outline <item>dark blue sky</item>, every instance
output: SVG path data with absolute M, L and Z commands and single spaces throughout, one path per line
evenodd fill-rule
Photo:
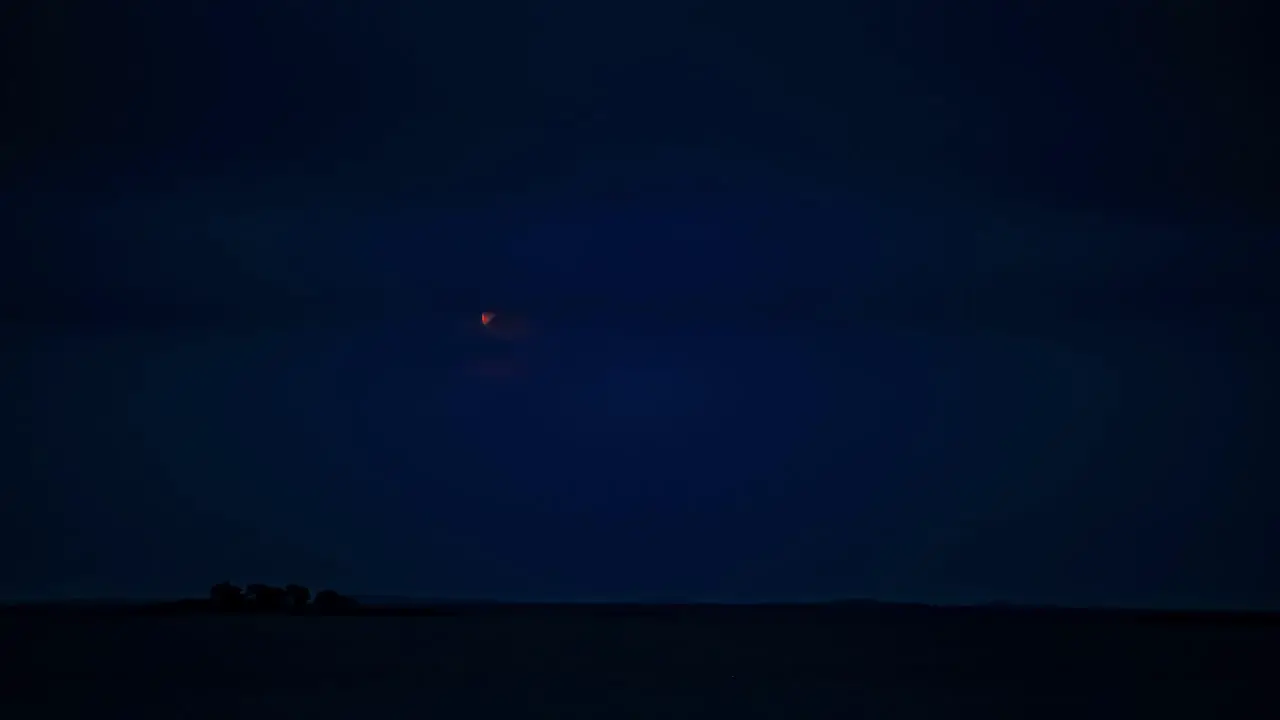
M 1 414 L 7 436 L 0 483 L 0 598 L 198 594 L 216 580 L 298 582 L 356 593 L 517 599 L 736 600 L 833 598 L 1280 607 L 1280 476 L 1274 324 L 1280 114 L 1259 78 L 1262 41 L 1255 20 L 1201 2 L 1138 7 L 926 0 L 890 3 L 498 2 L 445 11 L 417 3 L 11 3 L 1 24 L 6 72 L 0 188 Z

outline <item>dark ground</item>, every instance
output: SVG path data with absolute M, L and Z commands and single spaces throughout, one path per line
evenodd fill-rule
M 1280 717 L 1276 679 L 1280 624 L 1273 622 L 1045 615 L 1040 613 L 889 612 L 874 610 L 732 610 L 592 612 L 485 610 L 437 616 L 315 617 L 73 612 L 0 615 L 0 651 L 6 656 L 0 715 L 8 720 L 42 717 L 198 718 L 203 717 L 416 718 L 943 718 L 952 717 L 1209 718 Z

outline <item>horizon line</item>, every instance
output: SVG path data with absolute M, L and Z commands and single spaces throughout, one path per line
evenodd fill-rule
M 1280 614 L 1280 608 L 1216 606 L 1208 607 L 1120 604 L 1075 604 L 1020 602 L 1000 600 L 990 600 L 974 602 L 934 602 L 919 600 L 887 600 L 865 597 L 841 597 L 826 599 L 792 600 L 716 600 L 710 599 L 678 600 L 572 599 L 499 599 L 479 597 L 441 597 L 364 594 L 345 595 L 360 602 L 367 608 L 417 606 L 466 606 L 470 605 L 507 606 L 646 607 L 815 607 L 839 605 L 851 605 L 940 609 L 1038 610 L 1047 611 L 1122 612 L 1192 614 Z M 0 608 L 37 605 L 49 606 L 66 605 L 137 605 L 205 601 L 206 597 L 165 595 L 145 597 L 88 597 L 28 599 L 0 599 Z

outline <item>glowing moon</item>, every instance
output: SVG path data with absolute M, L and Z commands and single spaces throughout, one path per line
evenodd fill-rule
M 489 312 L 482 312 L 481 318 L 482 324 L 487 326 L 495 317 L 495 313 Z

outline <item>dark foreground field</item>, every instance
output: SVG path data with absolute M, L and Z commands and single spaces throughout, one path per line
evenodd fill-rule
M 683 612 L 474 612 L 451 615 L 322 617 L 64 613 L 0 615 L 0 651 L 5 658 L 0 687 L 0 718 L 367 718 L 890 718 L 1015 717 L 1028 718 L 1280 718 L 1280 630 L 1274 624 L 1067 618 L 1035 615 L 771 610 Z

